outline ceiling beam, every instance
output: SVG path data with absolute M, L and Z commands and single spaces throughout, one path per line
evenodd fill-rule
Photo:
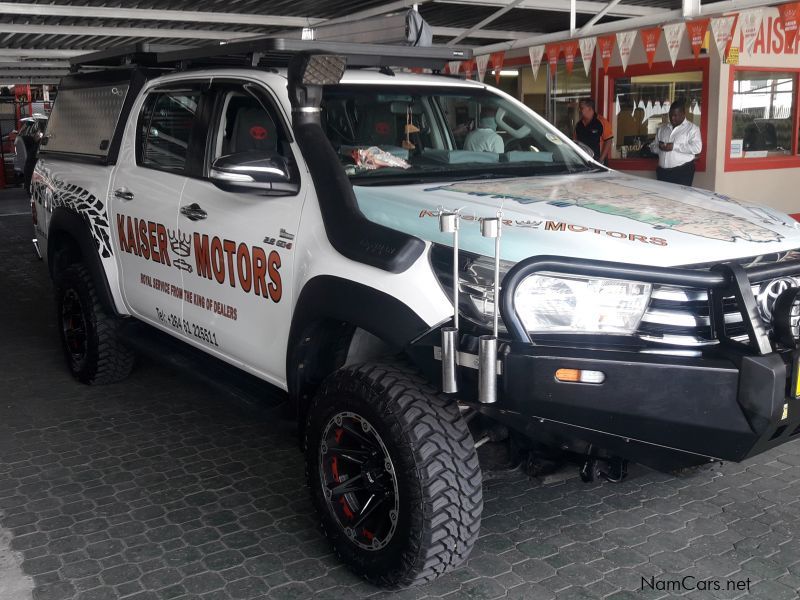
M 588 33 L 598 21 L 607 15 L 613 8 L 619 4 L 621 0 L 610 0 L 603 9 L 592 17 L 579 31 L 579 35 Z
M 0 70 L 0 79 L 5 79 L 11 77 L 49 77 L 56 78 L 68 74 L 68 69 L 51 70 L 45 69 L 33 71 L 19 70 Z
M 683 16 L 688 19 L 695 18 L 701 14 L 701 0 L 683 0 L 682 3 Z
M 571 12 L 571 3 L 564 0 L 525 0 L 516 8 L 560 12 Z M 646 6 L 620 4 L 613 9 L 609 16 L 631 17 L 652 15 L 661 13 L 665 10 Z M 433 0 L 438 3 L 494 7 L 502 7 L 508 4 L 507 0 Z M 595 14 L 603 9 L 607 3 L 602 1 L 590 0 L 577 0 L 576 9 L 577 13 Z
M 532 32 L 514 31 L 500 30 L 483 29 L 474 33 L 469 37 L 481 39 L 508 39 L 508 40 L 529 38 L 533 34 Z M 436 26 L 431 26 L 433 36 L 448 37 L 454 37 L 460 35 L 467 30 L 463 28 Z
M 682 8 L 673 10 L 661 10 L 657 15 L 630 18 L 603 24 L 595 25 L 592 31 L 592 35 L 602 35 L 683 20 Z M 527 38 L 501 42 L 473 49 L 475 54 L 484 54 L 518 48 L 526 48 L 530 46 L 562 41 L 570 38 L 569 30 L 548 34 L 534 35 Z M 702 5 L 702 15 L 714 15 L 736 10 L 774 5 L 775 0 L 725 0 Z
M 30 69 L 32 70 L 46 68 L 59 68 L 68 69 L 71 64 L 67 61 L 33 61 L 13 60 L 0 58 L 0 69 L 12 68 L 13 69 Z
M 513 0 L 505 6 L 499 9 L 475 25 L 466 30 L 454 38 L 448 41 L 447 46 L 453 46 L 470 35 L 481 29 L 504 14 L 521 4 L 525 0 Z
M 0 59 L 12 57 L 15 58 L 32 59 L 47 58 L 69 58 L 92 52 L 96 52 L 96 49 L 68 49 L 14 48 L 0 48 Z
M 133 8 L 98 7 L 0 2 L 0 14 L 11 15 L 26 15 L 31 16 L 121 19 L 222 24 L 244 24 L 254 26 L 306 27 L 321 23 L 325 19 L 254 14 L 201 11 L 141 9 Z
M 37 84 L 58 85 L 60 82 L 60 78 L 46 77 L 8 77 L 4 78 L 0 78 L 0 86 L 7 86 L 21 84 Z
M 341 17 L 324 20 L 324 25 L 332 25 L 347 22 L 351 22 L 370 18 L 412 8 L 415 5 L 422 5 L 432 0 L 395 0 L 397 1 L 387 3 L 381 6 L 363 10 Z
M 254 32 L 159 28 L 131 27 L 111 27 L 23 24 L 0 23 L 0 33 L 35 34 L 47 34 L 65 36 L 135 37 L 148 38 L 209 40 L 229 40 L 258 35 Z

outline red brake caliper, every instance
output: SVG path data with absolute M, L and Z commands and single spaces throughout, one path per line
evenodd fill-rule
M 331 457 L 330 467 L 335 482 L 340 484 L 340 476 L 338 470 L 338 462 L 337 457 Z M 343 495 L 339 499 L 344 515 L 349 519 L 353 519 L 354 515 Z M 338 429 L 335 434 L 337 443 L 339 443 L 343 429 Z

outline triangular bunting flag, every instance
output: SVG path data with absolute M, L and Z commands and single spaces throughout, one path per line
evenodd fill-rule
M 475 59 L 471 59 L 463 62 L 463 66 L 462 70 L 463 70 L 468 80 L 472 79 L 472 73 L 475 68 Z
M 637 31 L 630 31 L 620 32 L 616 34 L 623 72 L 626 70 Z
M 586 76 L 588 76 L 591 67 L 591 63 L 597 42 L 596 37 L 589 37 L 587 38 L 583 38 L 579 40 L 579 45 Z
M 785 34 L 786 42 L 786 46 L 789 51 L 794 52 L 794 43 L 797 36 L 800 25 L 800 2 L 792 2 L 794 3 L 783 4 L 778 7 Z
M 480 55 L 475 58 L 475 62 L 477 70 L 478 76 L 478 81 L 483 82 L 488 64 L 489 58 L 489 54 Z
M 564 53 L 567 73 L 571 74 L 573 70 L 575 58 L 579 50 L 579 45 L 577 40 L 570 40 L 562 43 L 562 49 Z
M 733 37 L 733 32 L 735 28 L 738 17 L 738 13 L 731 15 L 727 15 L 720 17 L 711 19 L 711 28 L 721 60 L 724 62 L 730 49 Z
M 604 71 L 608 70 L 612 56 L 615 40 L 615 36 L 613 35 L 598 37 L 597 42 L 599 49 Z
M 757 8 L 743 11 L 739 15 L 739 27 L 743 40 L 743 51 L 747 54 L 752 54 L 754 45 L 757 37 L 760 31 L 763 18 L 763 8 Z
M 700 53 L 709 24 L 709 18 L 687 21 L 686 28 L 695 59 L 699 58 Z
M 678 23 L 664 25 L 663 28 L 664 36 L 665 40 L 673 66 L 675 65 L 679 52 L 683 35 L 686 27 L 684 22 L 680 22 Z
M 499 86 L 501 72 L 503 65 L 505 53 L 504 51 L 497 51 L 499 52 L 492 53 L 490 57 L 492 66 L 495 72 L 495 76 L 496 82 Z
M 551 76 L 555 77 L 557 67 L 557 63 L 559 55 L 561 51 L 561 44 L 554 43 L 545 45 L 545 54 L 547 55 L 548 61 L 550 68 Z
M 659 41 L 661 36 L 661 26 L 641 30 L 641 38 L 647 58 L 648 66 L 652 68 Z
M 544 52 L 544 46 L 534 46 L 529 48 L 529 54 L 534 80 L 536 80 L 538 76 L 538 72 L 543 58 Z

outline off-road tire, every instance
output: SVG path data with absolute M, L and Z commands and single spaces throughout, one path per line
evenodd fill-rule
M 454 401 L 439 394 L 411 367 L 400 361 L 344 367 L 327 378 L 317 393 L 309 410 L 305 440 L 307 477 L 313 500 L 321 518 L 323 528 L 339 558 L 356 573 L 373 583 L 385 587 L 405 587 L 428 582 L 455 568 L 466 560 L 478 536 L 483 505 L 481 472 L 472 436 Z M 327 501 L 321 476 L 323 460 L 320 450 L 325 424 L 343 411 L 358 414 L 368 421 L 382 439 L 394 466 L 399 494 L 399 519 L 393 536 L 386 546 L 378 550 L 363 549 L 351 541 Z
M 54 279 L 56 294 L 56 315 L 58 328 L 69 370 L 76 379 L 88 385 L 101 385 L 113 383 L 123 380 L 130 374 L 134 364 L 134 353 L 121 342 L 118 336 L 119 319 L 108 314 L 99 300 L 94 282 L 86 267 L 79 263 L 74 263 L 56 272 Z M 62 320 L 62 309 L 68 296 L 78 300 L 85 326 L 85 349 L 80 358 L 76 358 L 68 347 Z

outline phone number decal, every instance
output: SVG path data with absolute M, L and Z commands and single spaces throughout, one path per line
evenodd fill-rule
M 219 347 L 215 332 L 181 318 L 173 314 L 164 312 L 160 308 L 156 307 L 156 313 L 160 322 L 171 327 L 177 331 L 196 338 L 212 346 Z

